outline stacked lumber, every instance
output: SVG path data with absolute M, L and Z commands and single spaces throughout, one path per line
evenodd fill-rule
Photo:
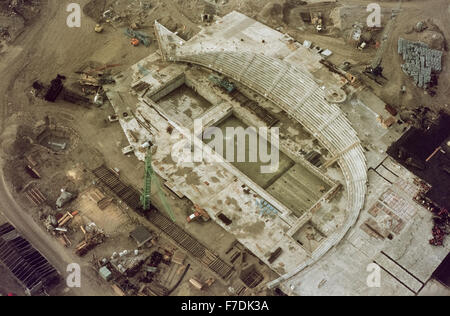
M 66 212 L 66 214 L 61 217 L 58 221 L 58 227 L 63 227 L 72 219 L 77 215 L 78 215 L 78 211 L 71 212 L 73 213 Z
M 26 196 L 34 205 L 39 206 L 43 204 L 46 200 L 46 197 L 41 193 L 39 189 L 35 188 L 31 188 L 26 192 Z

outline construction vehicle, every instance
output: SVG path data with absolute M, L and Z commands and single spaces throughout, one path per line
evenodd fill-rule
M 190 223 L 200 218 L 202 218 L 205 222 L 210 220 L 210 217 L 206 211 L 198 206 L 199 205 L 194 205 L 194 210 L 193 208 L 194 213 L 187 218 L 187 222 Z
M 152 146 L 151 142 L 146 142 L 142 147 L 147 149 L 147 152 L 145 162 L 145 170 L 144 185 L 143 192 L 141 196 L 141 205 L 144 212 L 151 211 L 151 193 L 152 183 L 156 186 L 158 196 L 160 199 L 166 212 L 169 216 L 172 221 L 175 222 L 175 217 L 173 212 L 163 192 L 158 178 L 153 169 L 152 164 Z
M 104 242 L 107 237 L 101 229 L 97 228 L 95 224 L 91 223 L 84 228 L 83 226 L 80 227 L 84 235 L 83 239 L 75 248 L 75 254 L 81 257 L 85 256 L 88 252 Z
M 119 120 L 119 116 L 116 114 L 112 115 L 109 115 L 108 117 L 108 121 L 111 123 L 118 122 Z
M 213 75 L 212 74 L 209 78 L 210 81 L 214 84 L 220 87 L 225 90 L 230 94 L 236 90 L 236 86 L 231 82 L 225 78 L 223 78 Z
M 127 28 L 125 31 L 125 35 L 131 39 L 131 43 L 135 46 L 139 45 L 141 42 L 144 46 L 149 47 L 151 43 L 151 41 L 150 36 L 142 32 L 134 30 L 130 28 Z M 137 43 L 137 45 L 134 44 Z
M 362 42 L 358 47 L 358 50 L 362 51 L 363 50 L 367 47 L 367 43 L 366 42 Z
M 139 46 L 140 42 L 137 38 L 132 38 L 131 40 L 131 44 L 136 47 Z
M 96 95 L 94 97 L 94 104 L 95 104 L 100 107 L 101 106 L 103 105 L 104 101 L 103 94 L 100 90 L 100 86 L 99 89 L 97 91 Z

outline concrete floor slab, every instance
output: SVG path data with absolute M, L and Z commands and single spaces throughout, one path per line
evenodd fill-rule
M 392 129 L 385 129 L 376 120 L 384 111 L 384 103 L 366 91 L 359 100 L 357 90 L 354 98 L 341 104 L 340 108 L 345 112 L 348 119 L 354 125 L 366 153 L 369 167 L 368 190 L 366 202 L 358 220 L 341 242 L 324 255 L 317 263 L 282 283 L 283 289 L 293 294 L 336 295 L 344 294 L 365 295 L 412 295 L 431 275 L 448 250 L 448 242 L 444 248 L 432 248 L 424 236 L 430 234 L 431 214 L 418 206 L 415 212 L 406 214 L 404 206 L 411 203 L 414 190 L 413 176 L 387 158 L 385 152 L 388 144 L 402 133 L 402 127 L 395 124 Z M 136 155 L 143 161 L 143 154 L 138 147 L 148 137 L 153 137 L 157 148 L 154 157 L 156 171 L 196 204 L 201 204 L 224 229 L 236 235 L 241 242 L 280 275 L 311 260 L 308 251 L 290 236 L 299 231 L 302 243 L 311 231 L 309 225 L 319 228 L 328 226 L 327 231 L 333 232 L 332 225 L 339 226 L 348 215 L 341 203 L 347 195 L 334 203 L 345 210 L 342 214 L 338 212 L 337 219 L 326 224 L 320 221 L 328 216 L 333 208 L 327 204 L 315 214 L 299 219 L 291 218 L 289 209 L 274 199 L 261 187 L 230 164 L 213 165 L 206 163 L 196 163 L 182 166 L 171 159 L 170 146 L 181 140 L 186 142 L 187 136 L 177 131 L 169 135 L 166 127 L 184 125 L 148 101 L 135 105 L 138 118 L 120 119 L 123 129 L 135 128 L 141 131 L 139 140 L 133 143 L 136 147 Z M 219 44 L 225 50 L 259 52 L 281 59 L 287 58 L 300 67 L 310 64 L 309 70 L 319 84 L 336 85 L 340 80 L 335 76 L 324 76 L 323 68 L 315 55 L 305 54 L 302 59 L 301 50 L 289 38 L 260 24 L 250 21 L 238 13 L 233 13 L 193 38 L 185 52 L 214 51 Z M 389 267 L 381 271 L 382 286 L 378 289 L 367 286 L 368 265 L 381 255 L 381 250 L 395 261 L 395 267 L 401 266 L 400 270 Z M 371 220 L 385 230 L 391 229 L 387 222 L 396 219 L 395 215 L 404 221 L 404 228 L 396 233 L 378 236 L 365 229 L 367 221 Z M 257 202 L 261 199 L 267 200 L 278 210 L 278 214 L 260 215 Z M 383 196 L 389 189 L 406 202 L 401 205 L 388 203 Z M 389 212 L 382 210 L 378 219 L 368 212 L 372 207 L 383 200 Z M 342 181 L 343 176 L 337 167 L 331 167 L 325 173 L 334 179 Z M 118 105 L 120 98 L 111 93 L 113 105 L 118 113 L 122 113 L 123 105 Z M 144 78 L 141 67 L 133 67 L 131 78 Z M 268 257 L 281 246 L 283 253 L 273 262 L 269 262 Z M 205 115 L 217 109 L 216 113 L 229 114 L 230 108 L 216 106 Z M 232 223 L 227 224 L 218 217 L 222 214 Z M 124 80 L 118 91 L 127 90 Z
M 165 112 L 172 118 L 176 119 L 183 124 L 183 126 L 189 127 L 193 125 L 193 121 L 213 106 L 210 103 L 192 90 L 186 85 L 184 84 L 159 100 L 158 103 Z
M 315 176 L 304 167 L 298 164 L 295 164 L 278 179 L 271 186 L 267 188 L 268 192 L 281 201 L 293 211 L 297 217 L 300 217 L 314 205 L 331 187 L 320 179 Z

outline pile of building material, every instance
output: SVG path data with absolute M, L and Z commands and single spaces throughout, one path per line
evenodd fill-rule
M 43 220 L 43 223 L 47 230 L 56 236 L 61 234 L 59 233 L 64 233 L 68 232 L 66 227 L 68 224 L 74 217 L 78 215 L 78 211 L 73 211 L 75 212 L 67 212 L 62 215 L 57 216 L 50 214 Z
M 405 62 L 402 66 L 403 71 L 408 75 L 412 77 L 416 85 L 422 88 L 428 88 L 432 83 L 432 74 L 440 73 L 442 69 L 442 58 L 443 52 L 435 49 L 430 49 L 425 43 L 409 41 L 399 37 L 398 44 L 398 53 L 402 55 Z
M 82 226 L 81 228 L 85 236 L 84 240 L 77 245 L 75 251 L 76 254 L 81 257 L 87 254 L 87 253 L 98 245 L 104 242 L 105 236 L 104 232 L 100 229 L 93 223 L 92 223 L 83 228 Z
M 57 228 L 62 228 L 67 225 L 67 223 L 77 215 L 78 215 L 78 212 L 76 211 L 71 213 L 67 212 L 58 220 L 58 223 Z
M 181 251 L 176 251 L 178 252 L 175 252 L 172 258 L 172 262 L 179 265 L 184 265 L 184 261 L 186 260 L 187 256 L 186 254 Z
M 108 72 L 108 74 L 102 72 L 98 72 L 94 74 L 90 73 L 90 74 L 86 73 L 82 73 L 81 72 L 79 81 L 80 85 L 85 86 L 99 87 L 105 85 L 109 84 L 113 84 L 116 82 L 115 81 Z
M 144 291 L 142 293 L 146 294 L 150 296 L 167 296 L 167 294 L 169 290 L 165 287 L 162 285 L 155 282 L 147 286 L 145 286 L 143 287 Z
M 72 243 L 66 234 L 69 231 L 66 227 L 70 221 L 78 215 L 78 210 L 73 212 L 67 212 L 61 216 L 58 221 L 53 215 L 49 215 L 44 222 L 47 229 L 49 231 L 60 241 L 62 245 L 68 248 L 72 245 Z
M 202 218 L 204 222 L 206 222 L 210 220 L 210 217 L 208 213 L 198 205 L 194 205 L 193 212 L 187 219 L 188 224 L 189 223 L 200 218 Z
M 144 253 L 140 253 L 138 250 L 132 251 L 125 250 L 119 253 L 114 253 L 111 258 L 110 263 L 114 269 L 118 271 L 119 273 L 128 277 L 134 276 L 140 269 L 148 257 L 148 255 Z
M 194 278 L 191 278 L 189 281 L 192 286 L 198 290 L 203 291 L 209 288 L 215 283 L 215 279 L 214 278 L 210 278 L 204 282 L 200 282 L 200 281 Z
M 108 206 L 112 204 L 114 200 L 115 199 L 107 196 L 101 191 L 97 188 L 95 188 L 90 194 L 90 198 L 96 203 L 100 210 L 105 210 Z
M 26 171 L 32 178 L 37 179 L 41 179 L 41 175 L 40 174 L 36 168 L 38 164 L 33 158 L 31 155 L 29 155 L 25 157 L 26 159 L 25 169 Z
M 414 26 L 414 30 L 419 33 L 422 32 L 428 28 L 428 27 L 425 21 L 420 21 Z
M 235 91 L 236 87 L 233 83 L 226 78 L 223 78 L 215 75 L 211 75 L 209 78 L 209 79 L 214 85 L 218 86 L 223 89 L 229 93 L 231 93 Z
M 63 233 L 58 237 L 57 238 L 58 240 L 64 247 L 69 248 L 72 244 L 72 243 L 65 233 Z
M 123 277 L 114 281 L 114 285 L 113 283 L 112 288 L 117 295 L 120 296 L 135 296 L 139 289 L 136 285 L 128 279 L 124 277 Z

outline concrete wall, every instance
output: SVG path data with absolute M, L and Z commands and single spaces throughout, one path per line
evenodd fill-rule
M 151 95 L 147 96 L 148 97 L 155 102 L 157 102 L 164 97 L 180 87 L 185 83 L 185 75 L 181 74 L 170 81 L 166 84 L 160 89 L 155 92 Z

